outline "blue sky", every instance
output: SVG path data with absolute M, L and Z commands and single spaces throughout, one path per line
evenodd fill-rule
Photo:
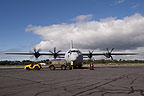
M 50 25 L 66 23 L 69 24 L 73 23 L 72 18 L 74 18 L 77 16 L 91 14 L 93 15 L 93 19 L 98 21 L 103 18 L 109 17 L 113 17 L 122 18 L 128 16 L 130 16 L 136 13 L 141 13 L 139 14 L 144 15 L 144 0 L 0 0 L 0 50 L 3 51 L 9 51 L 7 50 L 14 51 L 28 51 L 35 45 L 41 41 L 42 37 L 32 32 L 25 32 L 25 28 L 26 29 L 28 25 L 39 26 L 50 26 Z

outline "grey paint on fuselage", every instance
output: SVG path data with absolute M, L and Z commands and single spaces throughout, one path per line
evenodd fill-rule
M 72 60 L 73 62 L 75 67 L 76 66 L 82 66 L 83 56 L 81 52 L 77 49 L 71 49 L 67 51 L 65 55 L 65 59 L 69 65 Z

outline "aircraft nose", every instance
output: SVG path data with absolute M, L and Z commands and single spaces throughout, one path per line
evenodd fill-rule
M 71 58 L 72 61 L 76 61 L 78 57 L 77 55 L 72 55 Z

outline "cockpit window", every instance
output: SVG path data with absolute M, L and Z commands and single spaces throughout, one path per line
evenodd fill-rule
M 70 53 L 71 53 L 71 49 L 70 51 L 67 52 Z
M 77 52 L 75 53 L 80 53 L 80 51 L 78 50 L 72 50 L 68 51 L 68 53 Z
M 71 50 L 71 52 L 80 52 L 77 50 Z

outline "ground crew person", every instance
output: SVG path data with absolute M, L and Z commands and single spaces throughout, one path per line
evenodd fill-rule
M 90 64 L 90 70 L 94 70 L 94 66 L 92 61 Z
M 71 61 L 71 67 L 73 71 L 73 61 Z

